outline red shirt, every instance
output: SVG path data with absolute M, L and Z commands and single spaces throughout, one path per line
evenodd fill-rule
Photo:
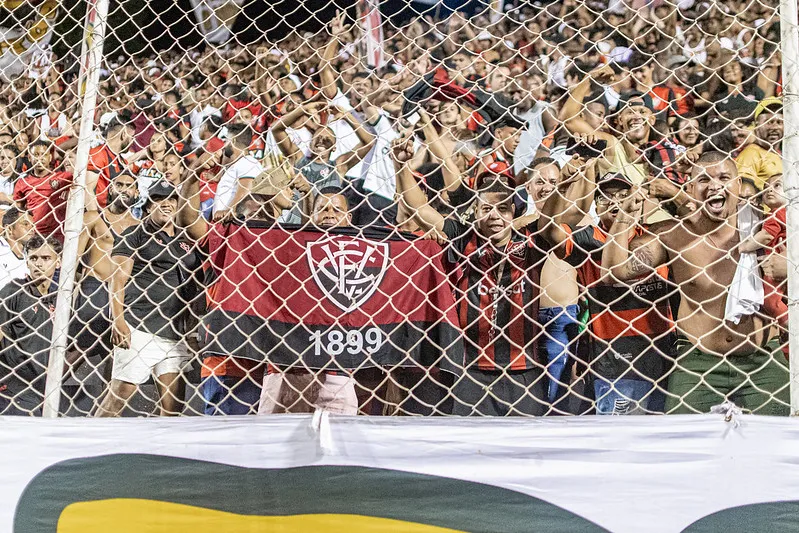
M 66 208 L 69 189 L 73 179 L 71 173 L 65 172 L 55 172 L 43 177 L 39 177 L 32 175 L 26 175 L 19 178 L 15 184 L 13 195 L 14 200 L 18 202 L 24 202 L 26 209 L 30 213 L 37 231 L 43 235 L 53 235 L 63 241 L 63 226 L 66 216 Z
M 98 204 L 100 208 L 105 208 L 107 203 L 107 191 L 110 181 L 123 171 L 126 163 L 124 159 L 116 154 L 106 145 L 94 147 L 90 149 L 89 160 L 87 170 L 91 172 L 95 172 L 99 174 L 97 185 L 95 190 Z
M 682 116 L 694 111 L 694 97 L 690 94 L 686 88 L 678 86 L 661 84 L 653 88 L 650 93 L 663 101 L 668 102 L 669 112 L 669 117 Z M 657 109 L 659 103 L 655 102 L 656 112 L 666 108 L 664 105 L 662 109 Z
M 786 207 L 781 207 L 772 213 L 763 225 L 763 229 L 769 233 L 772 237 L 772 240 L 769 244 L 769 248 L 773 249 L 785 242 L 786 238 Z

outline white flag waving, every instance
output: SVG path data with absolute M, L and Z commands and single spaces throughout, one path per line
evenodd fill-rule
M 382 19 L 377 2 L 376 0 L 360 0 L 358 3 L 358 10 L 359 22 L 363 35 L 363 45 L 365 49 L 366 62 L 374 67 L 381 67 L 384 63 Z
M 209 43 L 220 44 L 228 40 L 232 29 L 236 19 L 242 10 L 243 0 L 191 0 L 192 5 L 195 17 L 198 21 L 199 27 L 205 38 Z

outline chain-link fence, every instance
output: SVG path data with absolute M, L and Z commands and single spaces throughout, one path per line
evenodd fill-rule
M 478 2 L 193 0 L 182 2 L 113 2 L 76 2 L 4 0 L 0 17 L 0 203 L 3 207 L 0 285 L 0 410 L 5 414 L 60 414 L 71 416 L 261 414 L 315 410 L 374 415 L 539 415 L 701 413 L 726 403 L 760 415 L 790 413 L 787 280 L 793 269 L 787 231 L 795 168 L 783 165 L 784 105 L 791 116 L 789 67 L 783 77 L 779 7 L 771 0 L 725 2 L 592 0 Z

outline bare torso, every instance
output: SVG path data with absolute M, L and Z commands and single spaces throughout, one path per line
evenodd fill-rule
M 577 273 L 575 268 L 558 258 L 553 254 L 549 254 L 544 264 L 541 275 L 541 297 L 540 308 L 559 307 L 564 308 L 578 303 L 580 288 L 577 281 Z
M 115 215 L 108 210 L 105 210 L 99 220 L 91 226 L 90 230 L 92 234 L 82 260 L 84 276 L 92 276 L 102 281 L 108 281 L 113 273 L 110 259 L 115 235 L 121 235 L 128 227 L 138 224 L 138 220 L 129 212 L 119 215 Z
M 705 231 L 699 229 L 689 218 L 660 229 L 660 240 L 668 251 L 669 264 L 676 282 L 680 289 L 681 299 L 677 324 L 678 330 L 703 351 L 723 356 L 751 352 L 756 348 L 765 344 L 770 338 L 770 323 L 756 315 L 744 316 L 737 325 L 724 319 L 728 289 L 732 282 L 740 254 L 738 250 L 739 238 L 734 220 L 710 235 L 704 235 Z

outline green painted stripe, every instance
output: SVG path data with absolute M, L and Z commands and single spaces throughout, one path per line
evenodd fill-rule
M 799 501 L 784 501 L 752 504 L 725 509 L 704 517 L 698 520 L 683 530 L 684 533 L 751 532 L 786 533 L 799 533 Z
M 374 468 L 341 466 L 313 466 L 283 469 L 254 469 L 188 459 L 151 455 L 121 454 L 65 461 L 49 467 L 34 478 L 22 494 L 15 513 L 14 533 L 55 533 L 58 518 L 65 507 L 75 502 L 122 498 L 148 499 L 189 505 L 239 514 L 268 516 L 324 513 L 353 514 L 402 520 L 477 533 L 532 533 L 536 532 L 591 533 L 607 531 L 594 523 L 548 502 L 514 491 L 489 485 L 441 477 Z

